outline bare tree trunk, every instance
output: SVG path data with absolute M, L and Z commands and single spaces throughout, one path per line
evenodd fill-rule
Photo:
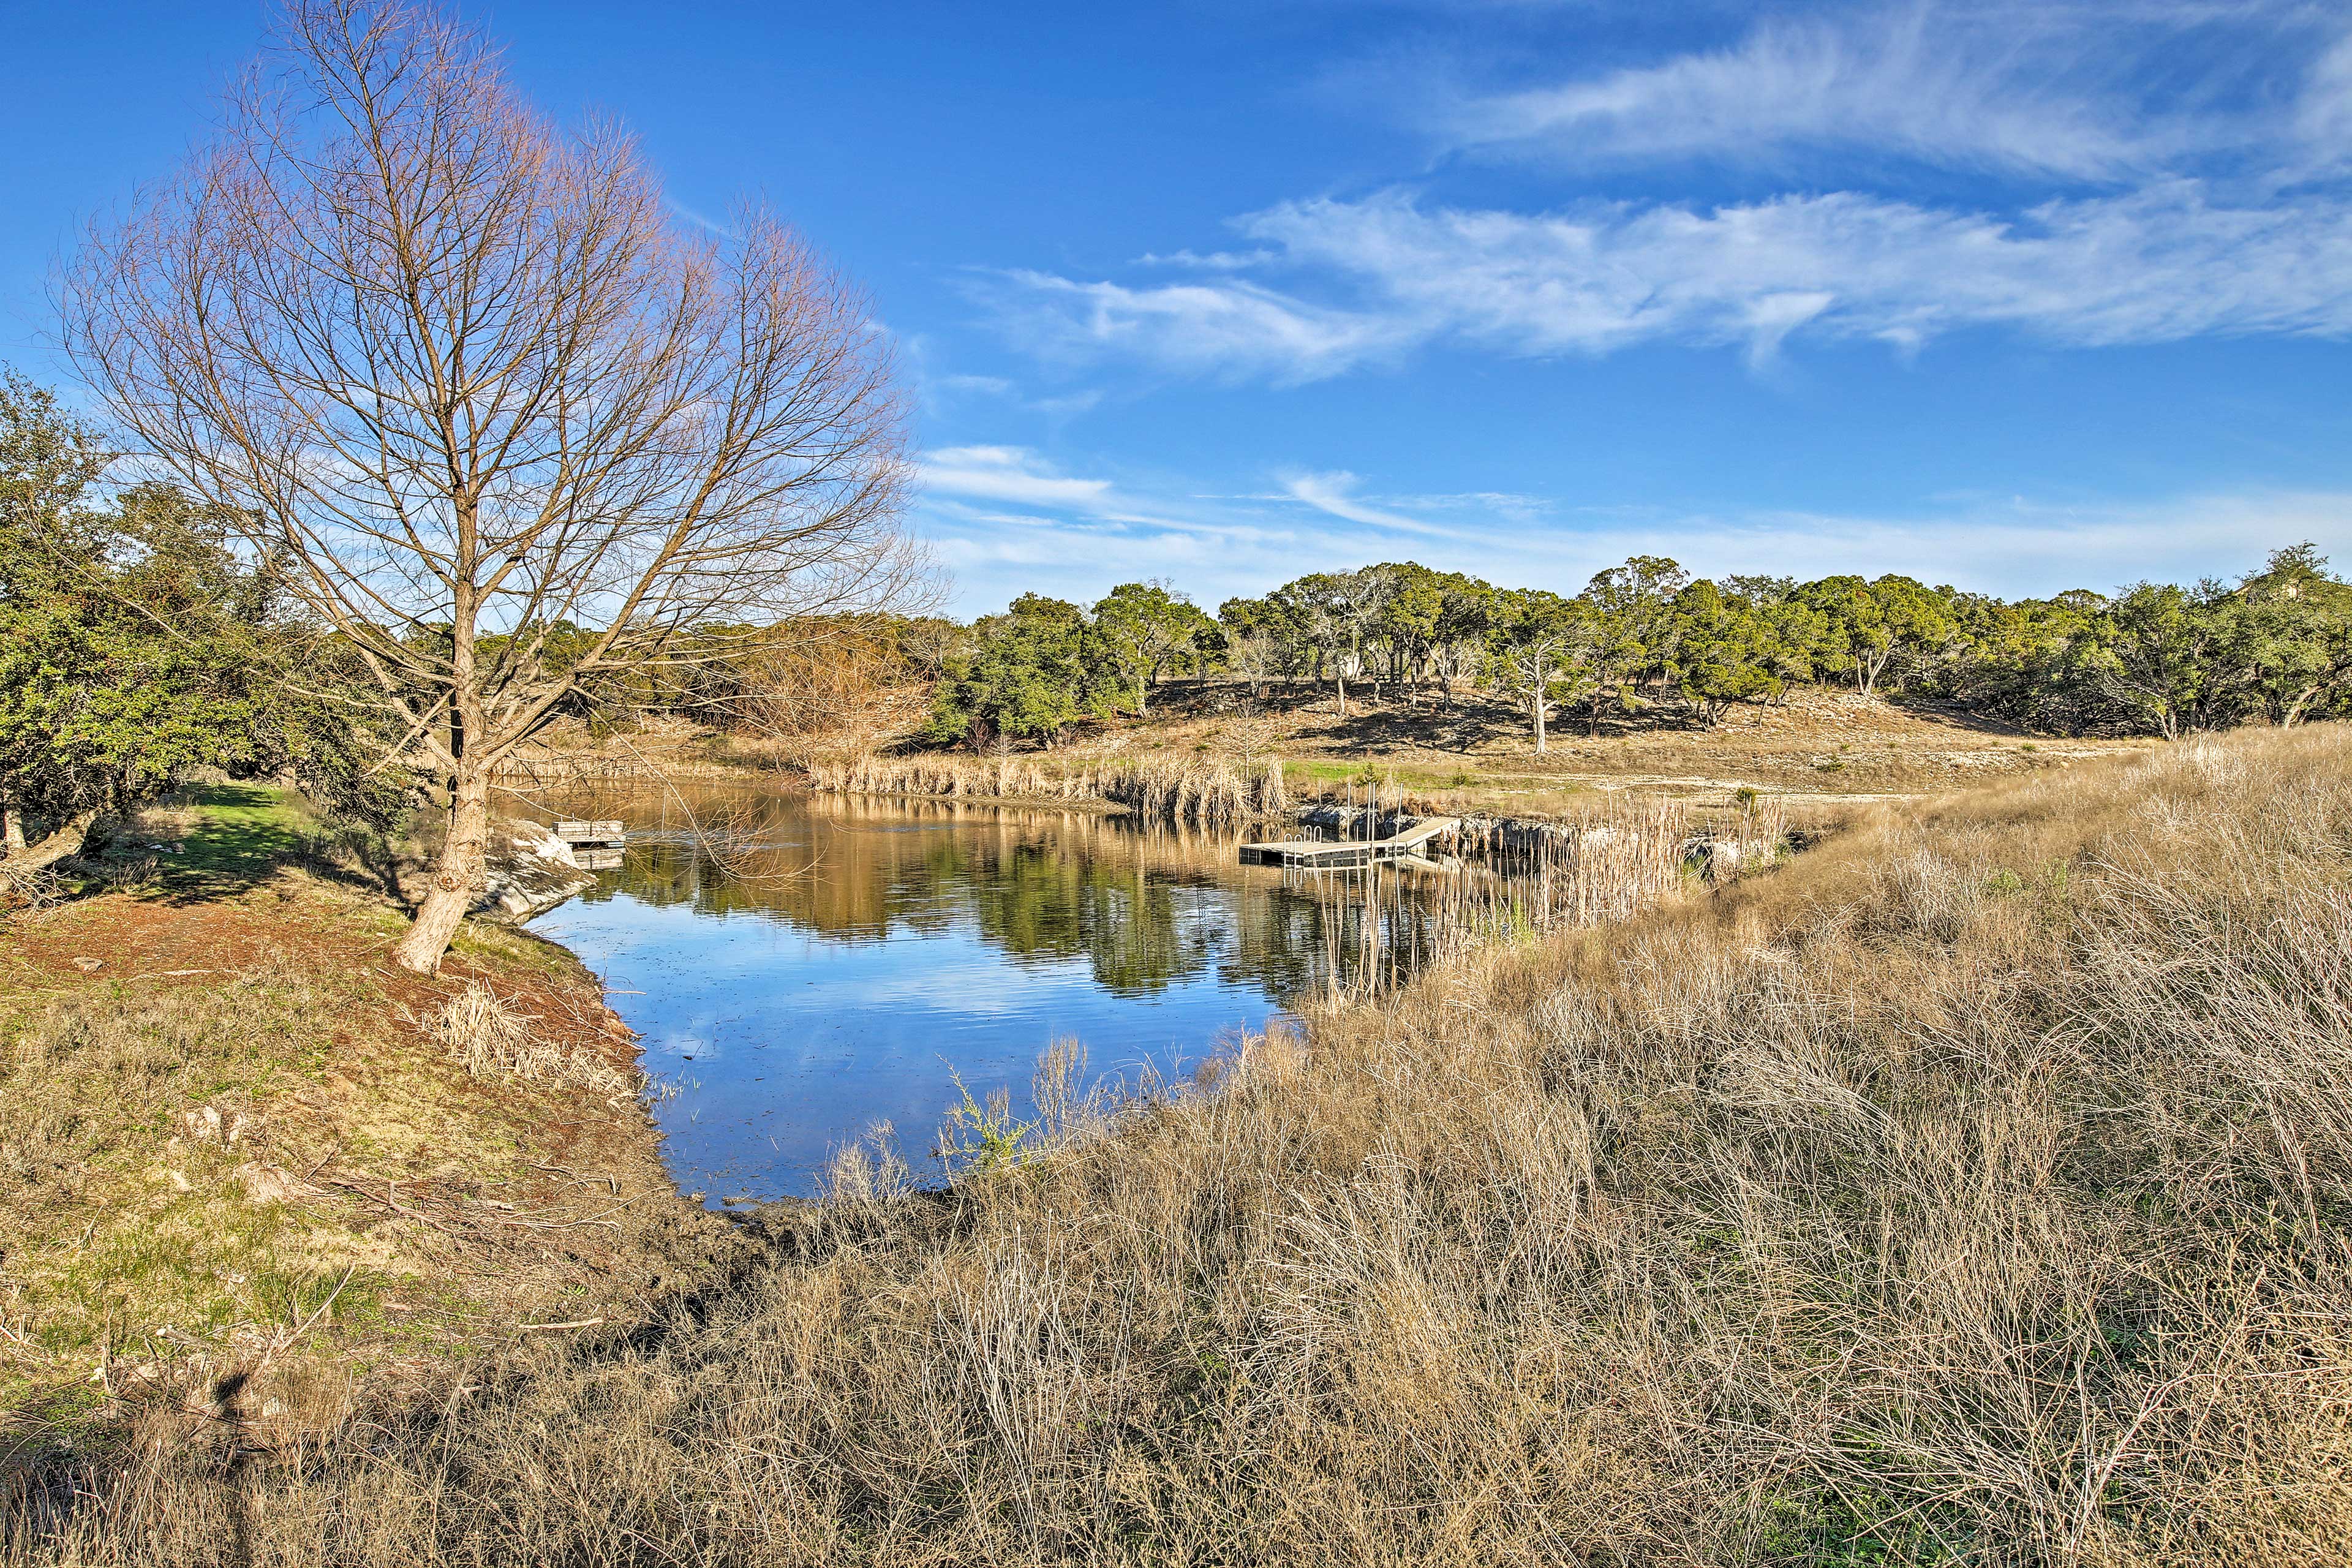
M 23 828 L 21 814 L 16 806 L 12 804 L 0 808 L 0 853 L 12 855 L 26 847 Z
M 1146 678 L 1139 677 L 1136 683 L 1136 691 L 1139 719 L 1148 717 L 1148 681 Z
M 1344 674 L 1334 668 L 1337 714 L 1339 719 L 1343 720 L 1347 717 L 1346 701 L 1345 680 Z
M 486 885 L 488 779 L 486 773 L 468 763 L 453 783 L 449 826 L 427 891 L 410 929 L 393 950 L 396 963 L 416 973 L 434 974 L 452 938 Z
M 13 875 L 37 871 L 76 854 L 84 847 L 89 830 L 100 814 L 94 809 L 78 814 L 30 848 L 24 847 L 20 820 L 13 809 L 9 812 L 12 843 L 11 851 L 0 865 Z
M 1539 690 L 1531 702 L 1536 750 L 1538 754 L 1545 753 L 1548 746 L 1546 702 Z

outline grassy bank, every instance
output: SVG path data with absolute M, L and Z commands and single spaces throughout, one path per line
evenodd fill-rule
M 1250 1044 L 1221 1087 L 1076 1123 L 1050 1153 L 976 1165 L 942 1198 L 852 1161 L 830 1207 L 772 1218 L 769 1260 L 639 1331 L 526 1343 L 451 1384 L 440 1403 L 257 1459 L 217 1437 L 184 1444 L 12 1548 L 18 1558 L 77 1562 L 295 1563 L 2309 1563 L 2352 1554 L 2352 739 L 2333 729 L 2241 734 L 1884 816 L 1779 871 L 1603 931 L 1489 951 L 1386 1001 Z
M 223 785 L 145 814 L 89 867 L 89 894 L 0 924 L 0 1461 L 17 1468 L 61 1452 L 104 1453 L 140 1431 L 164 1437 L 193 1422 L 270 1443 L 335 1426 L 362 1403 L 436 1378 L 451 1356 L 503 1342 L 527 1322 L 637 1314 L 698 1257 L 698 1221 L 678 1212 L 645 1114 L 620 1085 L 635 1054 L 591 978 L 561 949 L 499 927 L 468 927 L 440 981 L 417 980 L 386 961 L 404 921 L 352 843 L 339 844 L 289 794 Z M 466 1037 L 433 1028 L 451 1001 L 488 995 L 524 1016 L 538 1050 L 573 1070 L 526 1079 L 492 1063 L 464 1064 Z

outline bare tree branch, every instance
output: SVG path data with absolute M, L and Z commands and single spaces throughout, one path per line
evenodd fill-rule
M 488 773 L 586 683 L 675 659 L 713 658 L 712 628 L 871 610 L 906 596 L 922 565 L 894 523 L 907 486 L 906 408 L 866 302 L 793 230 L 761 210 L 742 213 L 729 241 L 682 233 L 632 140 L 611 125 L 559 130 L 517 97 L 485 39 L 438 12 L 384 0 L 289 0 L 274 47 L 232 90 L 218 136 L 119 222 L 92 228 L 65 288 L 68 345 L 124 425 L 201 494 L 250 520 L 254 543 L 284 553 L 295 593 L 355 649 L 450 790 L 450 844 L 400 959 L 433 969 L 480 879 Z

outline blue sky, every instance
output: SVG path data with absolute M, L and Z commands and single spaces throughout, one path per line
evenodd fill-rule
M 1890 570 L 2010 595 L 2246 571 L 2272 546 L 2310 537 L 2352 567 L 2352 14 L 2343 5 L 2188 0 L 1748 6 L 1574 0 L 1171 0 L 1162 5 L 505 4 L 464 7 L 506 42 L 516 79 L 555 114 L 615 113 L 642 137 L 684 222 L 719 222 L 745 196 L 771 202 L 868 286 L 918 395 L 926 483 L 914 521 L 954 578 L 954 609 L 981 614 L 1031 588 L 1087 599 L 1121 580 L 1164 575 L 1208 605 L 1312 570 L 1400 557 L 1564 590 L 1632 551 L 1672 553 L 1698 572 Z M 5 0 L 11 89 L 0 98 L 0 357 L 54 381 L 46 279 L 78 220 L 171 169 L 264 26 L 258 4 L 35 5 Z

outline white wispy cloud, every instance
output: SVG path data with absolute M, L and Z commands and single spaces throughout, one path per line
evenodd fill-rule
M 1548 215 L 1425 206 L 1408 193 L 1286 203 L 1241 220 L 1244 231 L 1279 248 L 1285 268 L 1306 280 L 1286 292 L 1244 279 L 1139 288 L 1025 274 L 1007 321 L 1040 352 L 1065 358 L 1129 356 L 1164 370 L 1303 383 L 1397 359 L 1415 347 L 1451 342 L 1515 356 L 1596 355 L 1650 341 L 1738 346 L 1761 360 L 1794 335 L 1877 339 L 1907 348 L 1967 327 L 2003 327 L 2073 346 L 2151 343 L 2210 334 L 2342 335 L 2352 331 L 2352 197 L 2319 192 L 2257 205 L 2216 201 L 2203 181 L 2179 177 L 2121 194 L 2042 202 L 2013 216 L 1948 209 L 1847 191 L 1700 208 L 1668 204 L 1593 203 Z
M 1106 396 L 1102 388 L 1084 388 L 1033 397 L 1017 383 L 1006 377 L 971 374 L 919 374 L 919 384 L 927 407 L 939 407 L 967 399 L 983 399 L 1023 411 L 1038 414 L 1056 423 L 1087 412 L 1100 405 Z
M 1427 536 L 1449 538 L 1460 537 L 1460 531 L 1434 525 L 1388 508 L 1370 504 L 1356 496 L 1360 484 L 1354 474 L 1343 470 L 1326 472 L 1292 471 L 1277 477 L 1285 495 L 1328 515 L 1375 528 Z
M 1167 575 L 1211 606 L 1234 593 L 1255 593 L 1307 571 L 1399 556 L 1424 547 L 1474 545 L 1489 525 L 1522 524 L 1538 502 L 1512 495 L 1386 497 L 1364 494 L 1353 474 L 1287 467 L 1277 471 L 1272 490 L 1238 494 L 1210 493 L 1160 474 L 1116 478 L 1071 475 L 1034 449 L 1015 447 L 966 447 L 929 452 L 920 464 L 926 482 L 916 521 L 926 542 L 954 574 L 961 613 L 992 611 L 1020 592 L 1040 591 L 1089 602 L 1118 582 Z M 1433 523 L 1397 509 L 1403 504 L 1449 514 L 1446 524 Z
M 743 237 L 740 228 L 730 223 L 714 218 L 674 198 L 665 198 L 665 204 L 673 214 L 693 226 L 725 239 L 740 241 Z
M 2094 12 L 2050 0 L 2029 5 L 1916 4 L 1810 16 L 1769 16 L 1736 41 L 1646 64 L 1502 91 L 1442 94 L 1432 115 L 1440 136 L 1454 147 L 1513 147 L 1577 161 L 1646 161 L 1699 156 L 1750 163 L 1821 150 L 2101 180 L 2157 169 L 2181 152 L 2238 142 L 2250 131 L 2233 117 L 2146 100 L 2151 56 L 2179 49 L 2200 18 L 2179 6 L 2107 5 Z M 2197 54 L 2206 74 L 2222 76 L 2234 63 L 2229 52 L 2208 45 Z M 2267 24 L 2260 5 L 2237 8 L 2242 23 Z
M 2305 148 L 2309 174 L 2340 172 L 2352 163 L 2352 32 L 2348 32 L 2313 61 L 2305 86 L 2295 105 L 2295 130 Z
M 1024 448 L 1002 446 L 971 446 L 933 450 L 919 464 L 919 478 L 926 489 L 936 494 L 1050 507 L 1091 509 L 1098 506 L 1108 497 L 1111 488 L 1108 480 L 1071 478 L 1054 473 L 1035 454 Z
M 1416 334 L 1371 312 L 1318 305 L 1244 279 L 1134 288 L 1108 281 L 1082 281 L 1035 271 L 1015 271 L 978 289 L 1021 346 L 1052 361 L 1084 363 L 1114 351 L 1182 373 L 1233 376 L 1262 375 L 1286 384 L 1318 379 L 1412 347 Z
M 1772 16 L 1714 47 L 1499 90 L 1423 94 L 1446 146 L 1556 153 L 1562 168 L 1726 158 L 1801 174 L 1785 194 L 1729 201 L 1585 199 L 1525 207 L 1442 204 L 1415 190 L 1286 201 L 1235 219 L 1239 247 L 1174 249 L 1142 258 L 1144 278 L 999 273 L 981 287 L 999 322 L 1020 345 L 1061 365 L 1122 359 L 1167 374 L 1296 384 L 1401 361 L 1433 343 L 1520 356 L 1597 354 L 1651 341 L 1736 347 L 1759 366 L 1805 338 L 1877 338 L 1906 349 L 1972 326 L 2002 328 L 2063 345 L 2148 344 L 2209 334 L 2344 335 L 2352 319 L 2352 15 L 2293 0 L 1914 0 Z M 1894 166 L 1926 163 L 1990 177 L 1969 204 L 1887 183 Z

